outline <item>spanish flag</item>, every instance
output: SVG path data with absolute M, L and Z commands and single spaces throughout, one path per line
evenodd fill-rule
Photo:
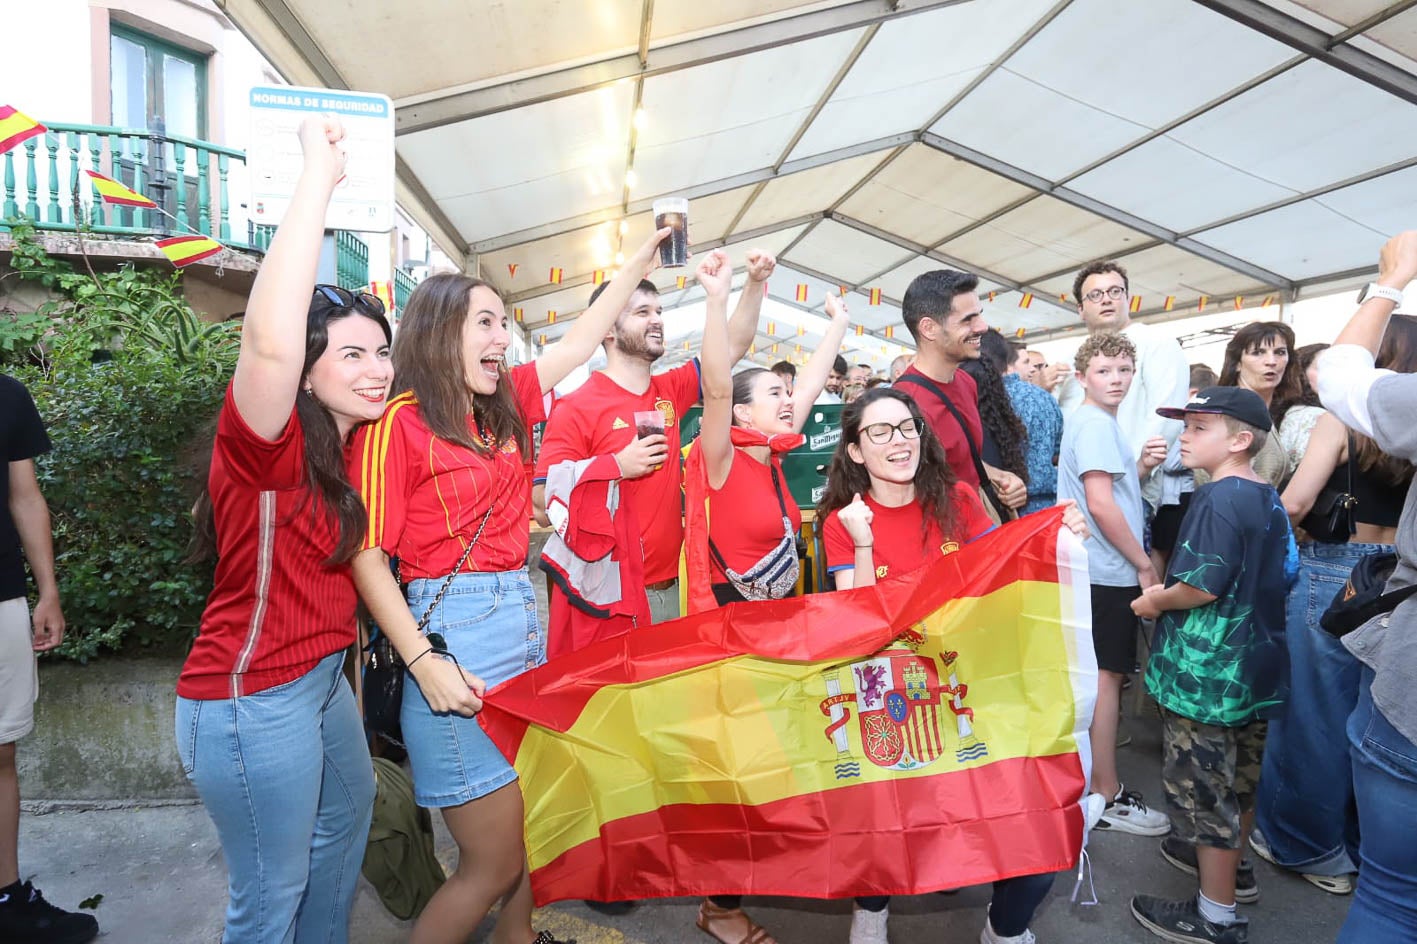
M 1275 295 L 1266 295 L 1262 301 L 1261 306 L 1266 308 L 1272 306 L 1275 300 Z
M 676 279 L 676 287 L 679 289 L 684 289 L 687 283 L 687 277 L 683 276 L 677 276 Z
M 392 282 L 385 280 L 376 280 L 369 283 L 369 293 L 380 299 L 386 312 L 392 312 L 394 308 Z
M 1023 326 L 1016 329 L 1015 335 L 1017 339 L 1022 339 L 1026 336 L 1026 330 Z
M 47 131 L 45 126 L 9 105 L 0 105 L 0 153 L 4 153 L 29 139 Z
M 882 294 L 882 290 L 879 288 L 871 288 L 869 291 L 868 300 L 868 304 L 872 306 L 878 306 L 881 304 Z
M 858 323 L 855 327 L 855 333 L 858 337 L 864 335 L 864 326 Z
M 195 235 L 184 235 L 158 240 L 154 243 L 169 259 L 176 267 L 181 268 L 218 254 L 225 248 L 219 243 L 205 236 Z
M 796 302 L 806 302 L 808 299 L 808 285 L 800 283 L 796 285 L 795 298 Z
M 604 640 L 508 681 L 489 693 L 479 720 L 521 776 L 532 887 L 537 904 L 576 898 L 607 900 L 736 893 L 826 898 L 923 892 L 1072 867 L 1082 845 L 1087 735 L 1096 688 L 1085 552 L 1054 510 L 1009 523 L 913 576 L 867 588 L 725 607 Z
M 1198 297 L 1197 308 L 1197 312 L 1199 313 L 1204 311 L 1208 301 L 1208 296 L 1202 295 Z
M 548 310 L 547 315 L 547 324 L 555 324 L 557 319 L 557 312 L 554 310 Z
M 1018 307 L 1028 309 L 1031 305 L 1034 297 L 1033 293 L 1024 293 L 1021 297 Z
M 1239 311 L 1243 309 L 1244 299 L 1243 301 L 1243 296 L 1236 296 L 1233 300 L 1233 306 L 1235 311 Z
M 507 268 L 508 268 L 510 278 L 515 278 L 518 268 L 518 264 L 508 264 Z
M 1166 296 L 1163 307 L 1164 311 L 1172 311 L 1175 303 L 1175 296 Z
M 522 323 L 524 320 L 524 308 L 520 307 L 514 307 L 514 318 L 517 323 Z
M 1135 313 L 1140 311 L 1142 303 L 1142 296 L 1138 295 L 1131 296 L 1130 305 L 1130 312 Z
M 95 189 L 104 202 L 117 205 L 155 209 L 157 204 L 117 181 L 94 171 L 85 169 L 84 173 L 89 176 Z
M 552 284 L 561 284 L 563 275 L 563 271 L 561 267 L 551 267 L 549 274 L 549 282 Z
M 843 284 L 839 284 L 838 287 L 840 296 L 844 297 L 849 293 L 850 286 Z
M 894 335 L 894 325 L 887 325 L 884 329 L 884 337 L 887 339 L 893 339 Z
M 597 269 L 593 270 L 592 279 L 592 284 L 597 286 L 606 281 L 606 270 L 602 269 Z
M 997 292 L 992 291 L 988 293 L 988 301 L 992 303 L 995 301 L 996 296 Z
M 766 334 L 769 336 L 775 336 L 775 322 L 768 320 L 766 328 Z

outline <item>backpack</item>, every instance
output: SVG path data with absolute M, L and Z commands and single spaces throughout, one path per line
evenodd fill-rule
M 377 789 L 368 840 L 361 872 L 374 888 L 387 910 L 398 919 L 416 918 L 445 880 L 445 873 L 434 852 L 434 838 L 430 813 L 415 803 L 411 778 L 401 767 L 385 758 L 375 756 L 373 763 Z

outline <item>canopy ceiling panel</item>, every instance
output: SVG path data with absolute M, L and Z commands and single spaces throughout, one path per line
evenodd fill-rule
M 941 246 L 944 252 L 1020 281 L 1061 268 L 1081 265 L 1093 259 L 1120 252 L 1148 241 L 1143 234 L 1047 196 L 1041 196 Z
M 863 32 L 852 30 L 646 79 L 642 104 L 649 118 L 636 143 L 635 162 L 639 189 L 648 193 L 670 192 L 686 181 L 720 179 L 775 164 Z
M 1308 200 L 1196 234 L 1197 241 L 1227 251 L 1241 249 L 1257 264 L 1295 280 L 1371 265 L 1386 236 L 1345 217 L 1314 200 Z
M 1406 67 L 1410 68 L 1413 60 L 1417 58 L 1417 8 L 1399 15 L 1367 31 L 1362 38 L 1399 54 L 1406 59 Z
M 1411 228 L 1417 218 L 1417 166 L 1408 168 L 1325 194 L 1315 199 L 1316 203 L 1333 210 L 1344 217 L 1369 228 L 1379 235 Z
M 797 263 L 820 272 L 836 274 L 844 283 L 857 284 L 878 272 L 891 268 L 908 257 L 909 252 L 897 246 L 833 221 L 825 221 L 812 229 L 789 253 L 786 262 Z
M 883 24 L 792 152 L 791 159 L 825 152 L 846 143 L 924 127 L 939 109 L 985 69 L 1052 5 L 1055 0 L 994 0 L 990 4 L 962 3 Z
M 902 301 L 909 285 L 915 278 L 927 272 L 948 268 L 944 263 L 927 256 L 916 256 L 908 261 L 873 280 L 867 288 L 880 288 L 884 295 Z M 981 286 L 984 291 L 990 290 Z M 995 290 L 999 287 L 991 285 Z
M 986 323 L 1012 338 L 1020 327 L 1030 331 L 1042 329 L 1055 329 L 1076 320 L 1076 313 L 1035 295 L 1026 308 L 1022 307 L 1023 294 L 1016 291 L 997 292 L 994 299 L 990 300 L 986 291 L 981 298 Z
M 1266 294 L 1273 291 L 1273 286 L 1266 286 L 1250 278 L 1173 247 L 1163 245 L 1125 256 L 1117 260 L 1127 271 L 1132 297 L 1142 299 L 1139 303 L 1142 313 L 1163 310 L 1167 296 L 1174 297 L 1174 311 L 1181 312 L 1194 308 L 1197 299 L 1205 295 L 1208 305 L 1215 306 L 1236 295 Z M 1080 324 L 1072 294 L 1075 272 L 1068 272 L 1038 283 L 1038 287 L 1050 300 L 1066 295 L 1067 305 L 1059 304 L 1069 313 L 1064 325 Z
M 658 2 L 653 8 L 651 39 L 655 43 L 695 34 L 740 26 L 802 11 L 823 9 L 848 5 L 852 0 L 816 0 L 810 3 L 799 0 L 718 0 L 712 3 L 685 2 L 681 3 Z
M 625 174 L 625 139 L 631 120 L 632 88 L 621 85 L 533 105 L 518 112 L 504 112 L 398 138 L 398 153 L 469 242 L 586 212 L 619 202 Z
M 1326 21 L 1345 27 L 1351 27 L 1357 25 L 1391 5 L 1387 0 L 1297 0 L 1281 0 L 1273 5 L 1282 9 L 1299 7 L 1321 15 L 1309 19 L 1313 24 L 1322 28 Z M 1330 27 L 1327 31 L 1337 33 L 1339 29 Z
M 909 147 L 839 207 L 844 214 L 876 227 L 890 231 L 916 243 L 931 245 L 996 211 L 1029 196 L 1033 190 L 924 145 L 917 144 Z
M 805 213 L 825 210 L 886 159 L 882 153 L 872 153 L 772 180 L 765 185 L 736 227 L 738 231 L 750 230 L 797 217 Z

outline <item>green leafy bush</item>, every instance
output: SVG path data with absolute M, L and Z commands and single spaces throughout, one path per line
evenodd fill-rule
M 53 450 L 37 462 L 40 483 L 54 521 L 56 566 L 68 629 L 58 654 L 83 661 L 105 650 L 143 646 L 180 647 L 194 636 L 211 580 L 211 566 L 184 562 L 191 527 L 189 514 L 195 491 L 193 457 L 206 442 L 235 360 L 238 336 L 233 326 L 202 323 L 180 295 L 180 282 L 167 273 L 126 266 L 114 273 L 79 276 L 67 262 L 51 259 L 27 235 L 17 232 L 17 270 L 63 292 L 50 311 L 42 349 L 33 351 L 25 363 L 4 366 L 30 389 L 53 442 Z M 110 351 L 112 360 L 92 361 L 95 348 Z

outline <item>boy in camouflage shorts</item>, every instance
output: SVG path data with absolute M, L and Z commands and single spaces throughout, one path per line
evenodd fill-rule
M 1248 920 L 1236 916 L 1236 903 L 1259 899 L 1253 871 L 1241 854 L 1253 824 L 1255 791 L 1263 755 L 1266 722 L 1287 696 L 1288 666 L 1284 644 L 1285 592 L 1297 576 L 1297 553 L 1287 515 L 1276 491 L 1253 471 L 1252 461 L 1273 426 L 1267 408 L 1257 393 L 1237 387 L 1211 387 L 1196 394 L 1184 408 L 1161 408 L 1157 413 L 1186 421 L 1180 440 L 1182 463 L 1211 475 L 1211 482 L 1197 490 L 1180 529 L 1164 585 L 1148 587 L 1132 607 L 1139 616 L 1157 620 L 1156 635 L 1145 681 L 1163 711 L 1163 787 L 1173 830 L 1161 843 L 1161 854 L 1176 867 L 1200 877 L 1199 895 L 1177 902 L 1139 894 L 1131 902 L 1132 915 L 1148 930 L 1167 940 L 1200 944 L 1248 944 Z

